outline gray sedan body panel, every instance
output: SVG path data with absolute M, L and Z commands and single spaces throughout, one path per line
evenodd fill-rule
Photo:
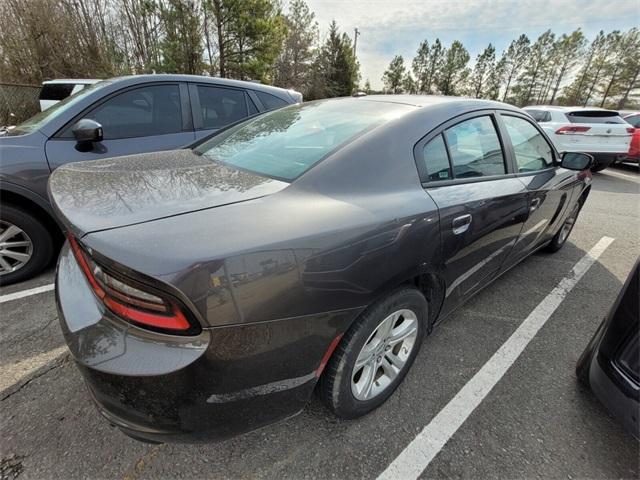
M 86 343 L 100 342 L 103 323 L 118 342 L 137 348 L 171 348 L 167 358 L 178 355 L 163 372 L 156 365 L 130 376 L 128 360 L 145 369 L 134 352 L 125 352 L 120 358 L 96 365 L 91 355 L 78 349 L 77 333 L 67 332 L 74 323 L 74 289 L 91 291 L 84 276 L 64 272 L 77 271 L 68 248 L 64 249 L 56 282 L 65 299 L 60 317 L 72 351 L 104 416 L 130 434 L 159 441 L 222 438 L 290 416 L 304 407 L 332 351 L 360 313 L 395 288 L 409 284 L 421 289 L 429 303 L 428 329 L 497 276 L 549 241 L 587 189 L 584 173 L 560 168 L 555 150 L 552 167 L 538 172 L 521 173 L 516 169 L 513 148 L 500 128 L 506 174 L 494 177 L 423 183 L 415 149 L 443 130 L 445 124 L 464 115 L 489 115 L 500 126 L 499 111 L 525 117 L 518 109 L 494 102 L 436 97 L 374 96 L 328 100 L 348 106 L 363 102 L 379 102 L 382 114 L 395 104 L 393 116 L 335 149 L 289 183 L 252 173 L 209 159 L 195 161 L 192 170 L 178 167 L 191 153 L 176 151 L 63 167 L 53 173 L 50 185 L 52 201 L 72 230 L 83 235 L 80 242 L 99 264 L 132 280 L 178 299 L 203 327 L 195 339 L 200 350 L 180 353 L 180 349 L 193 347 L 164 333 L 151 332 L 105 313 L 86 329 Z M 465 231 L 455 228 L 460 217 L 472 217 Z M 181 360 L 197 357 L 187 366 Z

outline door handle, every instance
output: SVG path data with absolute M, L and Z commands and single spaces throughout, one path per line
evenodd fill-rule
M 540 205 L 541 201 L 542 200 L 538 197 L 531 199 L 530 209 L 530 213 L 531 212 L 535 211 Z
M 467 214 L 454 218 L 452 222 L 452 227 L 453 233 L 457 235 L 463 233 L 468 230 L 472 220 L 472 214 Z

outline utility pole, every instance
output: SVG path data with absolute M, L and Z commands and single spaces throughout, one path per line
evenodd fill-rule
M 360 32 L 357 27 L 354 30 L 354 57 L 356 57 L 357 41 L 357 39 L 360 34 Z

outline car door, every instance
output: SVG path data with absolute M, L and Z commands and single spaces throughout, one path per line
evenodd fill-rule
M 193 117 L 196 139 L 200 139 L 229 125 L 255 114 L 259 111 L 251 97 L 245 90 L 238 88 L 224 87 L 212 84 L 189 84 L 190 99 L 193 110 Z
M 446 296 L 442 314 L 453 308 L 495 276 L 503 262 L 509 255 L 521 231 L 527 212 L 524 184 L 514 176 L 501 140 L 494 112 L 485 111 L 467 115 L 450 122 L 416 146 L 416 155 L 424 188 L 437 205 L 440 217 L 442 273 L 446 286 Z
M 195 137 L 192 125 L 186 85 L 177 83 L 162 83 L 158 82 L 124 89 L 100 100 L 72 120 L 59 132 L 47 141 L 45 149 L 50 168 L 53 170 L 64 163 L 180 148 L 194 141 Z M 91 119 L 99 123 L 103 130 L 103 141 L 94 143 L 87 149 L 78 145 L 73 136 L 73 126 L 81 119 Z
M 506 268 L 531 252 L 539 246 L 551 240 L 565 217 L 563 213 L 571 198 L 573 187 L 579 183 L 574 172 L 559 168 L 559 161 L 554 148 L 535 124 L 525 116 L 510 112 L 500 112 L 498 118 L 503 131 L 503 136 L 508 154 L 512 157 L 518 180 L 525 186 L 528 211 L 523 230 L 514 248 L 509 261 L 503 266 Z

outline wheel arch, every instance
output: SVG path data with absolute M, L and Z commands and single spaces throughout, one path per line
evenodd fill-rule
M 54 239 L 62 239 L 62 228 L 55 218 L 50 206 L 42 198 L 23 188 L 3 181 L 0 185 L 0 199 L 3 204 L 10 204 L 29 211 L 40 221 L 42 222 L 51 233 Z

